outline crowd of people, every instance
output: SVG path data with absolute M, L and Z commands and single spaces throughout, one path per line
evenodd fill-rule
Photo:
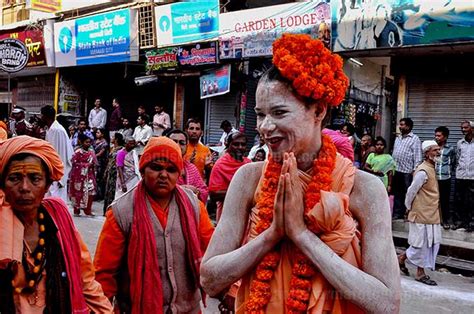
M 350 152 L 348 158 L 354 158 L 354 164 L 360 169 L 373 174 L 381 179 L 393 200 L 393 219 L 406 219 L 406 193 L 412 183 L 414 174 L 417 168 L 423 161 L 423 154 L 422 143 L 418 136 L 412 132 L 414 124 L 410 118 L 402 118 L 399 122 L 400 133 L 396 138 L 391 155 L 387 151 L 387 143 L 385 139 L 379 136 L 374 139 L 371 134 L 365 134 L 359 139 L 355 133 L 355 128 L 350 123 L 345 124 L 338 133 L 347 137 L 354 149 L 354 156 Z M 473 210 L 472 205 L 474 198 L 473 182 L 474 176 L 474 160 L 473 123 L 467 120 L 461 122 L 462 138 L 458 140 L 455 146 L 448 143 L 450 131 L 446 126 L 438 126 L 433 133 L 433 139 L 440 148 L 440 155 L 433 158 L 439 189 L 438 197 L 441 211 L 442 227 L 455 230 L 462 228 L 469 232 L 474 230 Z
M 453 149 L 446 142 L 449 132 L 445 127 L 436 128 L 434 141 L 421 142 L 412 131 L 413 123 L 408 117 L 400 120 L 401 135 L 397 137 L 392 155 L 386 153 L 386 139 L 364 135 L 359 142 L 351 125 L 345 125 L 340 132 L 325 128 L 331 107 L 340 105 L 349 82 L 342 70 L 342 60 L 309 35 L 285 35 L 275 42 L 273 65 L 261 78 L 257 86 L 256 105 L 258 137 L 247 158 L 247 136 L 232 127 L 229 121 L 222 121 L 223 133 L 219 144 L 226 148 L 217 156 L 201 141 L 204 127 L 200 119 L 188 119 L 182 131 L 172 127 L 169 117 L 159 105 L 151 123 L 143 107 L 138 108 L 137 126 L 132 130 L 128 119 L 122 116 L 119 100 L 114 98 L 110 120 L 98 98 L 87 120 L 83 118 L 67 130 L 55 120 L 56 112 L 52 106 L 43 106 L 37 126 L 26 125 L 22 108 L 15 108 L 11 127 L 0 125 L 10 139 L 0 138 L 0 313 L 24 312 L 73 313 L 112 313 L 113 309 L 122 313 L 199 313 L 206 294 L 221 300 L 219 311 L 241 313 L 266 313 L 296 312 L 327 313 L 399 312 L 401 291 L 399 272 L 409 274 L 404 261 L 409 260 L 417 266 L 416 280 L 429 285 L 437 284 L 424 273 L 424 268 L 433 268 L 440 241 L 440 223 L 450 224 L 439 212 L 439 204 L 450 204 L 439 193 L 454 175 L 464 226 L 471 227 L 474 172 L 472 126 L 468 121 L 461 124 L 464 136 Z M 103 198 L 105 219 L 93 261 L 68 211 L 67 202 L 71 202 L 74 215 L 92 216 L 92 201 Z M 393 217 L 407 213 L 410 224 L 409 249 L 397 258 L 392 238 L 388 193 L 395 195 Z M 214 201 L 217 206 L 215 223 L 211 218 L 210 206 Z M 326 69 L 325 73 L 309 70 L 320 66 Z

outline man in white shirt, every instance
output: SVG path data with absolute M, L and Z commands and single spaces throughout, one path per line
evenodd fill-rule
M 153 135 L 156 136 L 162 136 L 163 132 L 167 129 L 171 127 L 170 115 L 165 112 L 164 111 L 164 107 L 161 105 L 156 105 L 155 108 L 155 114 L 153 118 Z
M 67 203 L 67 185 L 70 169 L 71 171 L 72 165 L 71 161 L 74 151 L 65 128 L 56 120 L 56 112 L 53 106 L 48 105 L 41 108 L 41 120 L 47 125 L 45 139 L 53 146 L 60 157 L 64 166 L 64 174 L 61 180 L 52 183 L 48 193 L 50 196 L 62 198 Z
M 139 116 L 137 120 L 137 126 L 134 131 L 133 136 L 136 142 L 136 151 L 139 157 L 141 156 L 144 149 L 144 148 L 149 140 L 152 136 L 152 131 L 151 127 L 147 125 L 147 120 L 146 116 Z
M 98 129 L 104 129 L 106 125 L 107 117 L 107 111 L 101 107 L 101 101 L 100 99 L 96 99 L 94 104 L 95 108 L 91 110 L 89 116 L 88 121 L 89 119 L 89 125 L 93 130 L 93 134 Z
M 474 132 L 472 123 L 466 120 L 461 123 L 461 129 L 464 136 L 457 142 L 456 151 L 456 158 L 457 162 L 456 173 L 456 191 L 457 205 L 456 216 L 457 220 L 455 228 L 466 228 L 466 232 L 472 232 L 474 229 L 474 177 Z
M 221 137 L 219 142 L 219 146 L 226 146 L 226 140 L 228 136 L 232 133 L 237 132 L 237 130 L 236 129 L 232 127 L 232 124 L 227 120 L 223 120 L 220 127 L 223 131 L 223 133 Z

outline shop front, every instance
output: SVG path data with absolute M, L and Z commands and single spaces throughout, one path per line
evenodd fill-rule
M 138 28 L 138 10 L 131 7 L 59 22 L 54 24 L 55 55 L 56 65 L 60 72 L 58 100 L 58 111 L 77 116 L 86 116 L 91 109 L 96 98 L 100 98 L 105 109 L 112 111 L 112 98 L 119 98 L 124 115 L 134 117 L 136 116 L 136 107 L 152 100 L 143 95 L 150 95 L 134 82 L 135 77 L 142 75 L 145 70 L 143 63 L 139 63 Z
M 435 129 L 439 126 L 447 126 L 450 131 L 448 142 L 453 145 L 463 136 L 461 132 L 461 122 L 465 120 L 474 120 L 474 79 L 471 72 L 465 70 L 474 68 L 473 56 L 471 52 L 471 54 L 398 58 L 394 60 L 394 68 L 398 68 L 398 77 L 405 82 L 405 102 L 399 99 L 401 110 L 406 110 L 406 116 L 414 120 L 413 132 L 419 136 L 421 140 L 433 139 Z
M 159 80 L 174 78 L 175 84 L 175 97 L 172 110 L 176 127 L 183 128 L 189 118 L 197 118 L 203 122 L 204 132 L 204 142 L 211 144 L 217 143 L 221 135 L 220 124 L 222 120 L 229 120 L 235 126 L 237 121 L 235 113 L 238 102 L 238 90 L 230 87 L 232 71 L 231 64 L 219 65 L 217 57 L 217 41 L 203 42 L 170 47 L 153 49 L 146 51 L 147 65 L 147 72 L 157 76 Z
M 332 21 L 332 49 L 348 58 L 358 58 L 366 57 L 370 59 L 374 56 L 391 58 L 391 64 L 385 68 L 386 72 L 390 69 L 390 75 L 386 75 L 382 96 L 393 107 L 385 112 L 393 114 L 386 116 L 382 115 L 382 121 L 392 122 L 392 137 L 398 130 L 398 120 L 403 117 L 408 117 L 414 120 L 414 131 L 422 140 L 433 139 L 435 128 L 443 125 L 449 127 L 452 133 L 449 140 L 452 144 L 461 137 L 460 122 L 465 119 L 470 119 L 474 116 L 473 95 L 473 77 L 471 72 L 474 47 L 474 8 L 470 1 L 424 1 L 422 5 L 413 0 L 400 1 L 389 4 L 380 4 L 375 7 L 371 1 L 354 2 L 348 6 L 345 0 L 331 1 Z M 382 111 L 387 108 L 382 105 Z
M 18 72 L 10 73 L 10 87 L 11 93 L 8 95 L 8 78 L 7 73 L 0 74 L 2 99 L 2 108 L 0 111 L 3 119 L 7 117 L 10 111 L 9 104 L 17 105 L 26 108 L 27 118 L 38 113 L 41 107 L 46 104 L 54 104 L 54 98 L 55 77 L 54 58 L 52 54 L 52 21 L 44 21 L 37 24 L 37 28 L 28 28 L 25 26 L 7 30 L 0 31 L 0 39 L 11 38 L 21 41 L 26 47 L 28 51 L 28 62 L 25 68 Z
M 203 122 L 206 132 L 210 130 L 207 118 L 212 102 L 208 97 L 202 95 L 201 78 L 205 71 L 219 68 L 217 53 L 217 38 L 219 30 L 219 2 L 215 0 L 198 3 L 191 3 L 181 2 L 156 7 L 155 12 L 157 43 L 157 48 L 145 51 L 147 75 L 158 77 L 158 81 L 167 80 L 174 85 L 169 85 L 169 90 L 173 90 L 174 96 L 171 104 L 166 105 L 168 112 L 174 119 L 174 125 L 182 129 L 189 118 L 198 118 Z M 212 95 L 213 100 L 223 96 Z M 203 139 L 207 143 L 207 136 Z

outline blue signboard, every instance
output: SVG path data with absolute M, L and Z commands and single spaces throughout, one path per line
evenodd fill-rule
M 56 67 L 66 66 L 83 65 L 133 61 L 138 61 L 138 50 L 137 27 L 136 11 L 131 9 L 124 9 L 105 13 L 59 23 L 55 23 L 55 47 Z
M 156 7 L 155 12 L 157 32 L 158 46 L 165 46 L 214 39 L 218 38 L 219 32 L 219 1 L 214 0 L 212 1 L 182 2 Z

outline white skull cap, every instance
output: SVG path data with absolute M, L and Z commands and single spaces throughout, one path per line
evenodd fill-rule
M 422 143 L 422 148 L 423 152 L 426 152 L 430 147 L 434 146 L 438 146 L 437 142 L 433 140 L 427 140 Z

